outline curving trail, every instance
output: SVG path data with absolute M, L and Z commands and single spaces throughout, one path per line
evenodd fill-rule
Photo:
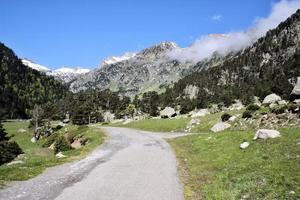
M 109 137 L 108 141 L 84 159 L 48 169 L 42 174 L 28 181 L 19 182 L 8 188 L 0 190 L 0 199 L 11 200 L 19 199 L 30 200 L 45 200 L 49 199 L 66 200 L 70 199 L 75 200 L 182 200 L 184 199 L 181 185 L 177 173 L 177 165 L 175 156 L 169 145 L 164 139 L 166 137 L 177 137 L 184 134 L 159 134 L 123 128 L 110 128 L 103 128 Z

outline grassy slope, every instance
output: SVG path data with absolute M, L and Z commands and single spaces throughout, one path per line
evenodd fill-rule
M 175 139 L 170 141 L 171 145 L 175 150 L 180 163 L 181 173 L 185 187 L 185 193 L 186 199 L 224 199 L 228 200 L 235 199 L 240 199 L 244 196 L 245 199 L 300 199 L 300 147 L 298 143 L 300 140 L 300 128 L 290 128 L 281 130 L 282 134 L 281 138 L 266 140 L 252 141 L 253 131 L 238 131 L 234 132 L 230 131 L 214 134 L 194 135 Z M 244 141 L 250 141 L 250 146 L 245 150 L 240 150 L 239 145 Z M 293 190 L 297 194 L 288 194 Z
M 36 143 L 31 143 L 30 140 L 32 136 L 32 132 L 28 128 L 28 122 L 20 121 L 22 122 L 8 122 L 4 123 L 4 128 L 5 126 L 7 133 L 15 135 L 13 139 L 20 145 L 24 152 L 27 159 L 25 159 L 25 163 L 16 165 L 8 166 L 4 165 L 0 166 L 0 184 L 3 184 L 8 181 L 26 180 L 35 176 L 39 174 L 48 167 L 54 166 L 60 164 L 74 160 L 82 158 L 95 148 L 101 144 L 104 140 L 104 134 L 99 129 L 93 128 L 86 128 L 83 132 L 85 137 L 89 138 L 90 143 L 82 147 L 82 148 L 65 152 L 64 153 L 68 157 L 61 159 L 56 158 L 52 150 L 42 147 L 43 140 Z M 68 129 L 70 133 L 77 130 L 77 126 L 71 125 L 67 125 Z M 27 129 L 27 133 L 20 133 L 16 132 L 21 128 Z
M 179 118 L 177 119 L 150 119 L 135 121 L 128 124 L 124 125 L 121 123 L 111 124 L 111 126 L 120 127 L 125 127 L 142 130 L 148 131 L 159 132 L 172 132 L 170 131 L 177 132 L 184 131 L 185 128 L 187 124 L 190 120 L 190 118 Z

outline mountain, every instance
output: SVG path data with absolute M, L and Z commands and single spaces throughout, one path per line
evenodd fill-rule
M 32 109 L 35 104 L 42 104 L 48 102 L 54 102 L 64 97 L 68 92 L 67 87 L 62 84 L 58 81 L 53 78 L 54 77 L 47 76 L 44 72 L 40 72 L 24 65 L 22 60 L 17 57 L 12 50 L 7 47 L 2 43 L 0 43 L 0 118 L 20 118 L 27 117 L 28 113 L 28 110 Z M 36 64 L 31 66 L 40 69 L 45 69 L 44 67 Z
M 58 80 L 63 83 L 68 83 L 72 81 L 81 75 L 89 72 L 91 70 L 87 69 L 81 68 L 80 67 L 74 68 L 63 67 L 55 70 L 51 70 L 48 68 L 42 65 L 35 63 L 35 62 L 28 59 L 23 59 L 21 60 L 23 64 L 31 68 L 40 72 L 44 73 L 49 76 L 53 76 L 56 80 Z
M 27 66 L 35 70 L 46 73 L 47 72 L 51 71 L 51 70 L 44 66 L 36 63 L 34 61 L 24 58 L 25 59 L 21 59 L 22 63 Z
M 175 98 L 187 98 L 186 89 L 192 86 L 199 88 L 197 96 L 197 105 L 203 105 L 203 103 L 217 103 L 221 102 L 230 103 L 234 99 L 241 99 L 246 102 L 251 101 L 254 95 L 262 98 L 271 93 L 276 93 L 282 97 L 288 99 L 295 83 L 300 74 L 300 9 L 298 11 L 281 24 L 276 28 L 267 32 L 265 36 L 257 40 L 253 45 L 235 53 L 233 52 L 223 57 L 217 56 L 197 63 L 192 69 L 195 72 L 179 80 L 173 87 L 172 92 Z
M 80 67 L 74 68 L 63 67 L 46 73 L 48 76 L 52 76 L 63 83 L 68 83 L 74 80 L 78 77 L 91 71 L 89 70 L 91 69 L 87 69 L 81 68 Z
M 104 65 L 108 65 L 123 61 L 127 60 L 135 56 L 136 54 L 137 53 L 132 53 L 128 52 L 123 55 L 118 57 L 119 56 L 114 56 L 106 58 L 107 59 L 104 59 L 100 65 L 100 67 Z
M 181 63 L 174 60 L 170 60 L 167 55 L 169 51 L 173 50 L 175 48 L 179 48 L 174 42 L 163 42 L 161 43 L 145 49 L 140 52 L 132 54 L 127 54 L 120 58 L 115 57 L 104 60 L 99 68 L 81 76 L 71 83 L 70 88 L 72 92 L 77 92 L 91 88 L 110 89 L 113 91 L 118 91 L 127 95 L 132 95 L 154 90 L 161 91 L 163 86 L 167 86 L 172 84 L 181 78 L 187 75 L 192 64 L 193 63 Z

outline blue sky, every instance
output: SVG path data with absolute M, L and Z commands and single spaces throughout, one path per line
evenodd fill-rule
M 278 1 L 272 0 L 172 0 L 109 0 L 105 1 L 87 0 L 4 0 L 0 0 L 1 11 L 0 16 L 0 40 L 15 51 L 20 58 L 26 57 L 53 70 L 62 66 L 94 68 L 99 65 L 100 61 L 107 56 L 120 55 L 128 51 L 137 51 L 162 41 L 173 41 L 182 47 L 188 46 L 198 37 L 212 33 L 223 33 L 234 31 L 244 30 L 251 26 L 257 17 L 265 17 L 270 13 L 271 5 Z

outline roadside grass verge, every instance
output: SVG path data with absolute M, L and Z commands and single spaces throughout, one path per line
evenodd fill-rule
M 77 128 L 79 127 L 71 124 L 66 126 L 68 129 L 69 133 L 79 132 L 89 139 L 89 143 L 79 149 L 75 149 L 63 152 L 68 157 L 64 158 L 56 158 L 53 151 L 48 148 L 43 146 L 45 139 L 42 139 L 35 143 L 32 143 L 30 140 L 32 136 L 32 130 L 28 129 L 28 122 L 24 121 L 12 121 L 10 122 L 5 122 L 4 126 L 9 135 L 14 135 L 12 139 L 16 141 L 20 146 L 25 154 L 24 163 L 8 166 L 4 164 L 0 166 L 0 186 L 4 185 L 10 181 L 17 181 L 26 180 L 36 176 L 41 173 L 47 168 L 67 162 L 82 158 L 102 143 L 104 142 L 105 135 L 101 130 L 96 128 L 91 127 Z M 17 133 L 20 128 L 27 130 L 25 133 Z M 61 134 L 63 130 L 59 130 L 59 134 Z
M 300 128 L 289 128 L 281 129 L 282 137 L 274 139 L 253 141 L 254 131 L 227 131 L 216 134 L 212 133 L 207 134 L 195 135 L 168 140 L 175 151 L 179 162 L 179 169 L 184 186 L 184 192 L 187 200 L 211 199 L 214 200 L 224 199 L 228 200 L 241 199 L 300 199 L 300 144 Z M 250 145 L 247 149 L 241 150 L 238 145 L 245 141 L 249 141 Z
M 192 130 L 192 132 L 197 133 L 205 132 L 209 132 L 210 130 L 216 123 L 221 121 L 221 116 L 225 113 L 227 113 L 233 116 L 234 115 L 240 115 L 243 113 L 244 109 L 240 110 L 237 110 L 221 112 L 216 113 L 212 114 L 209 114 L 203 117 L 200 117 L 200 121 L 199 125 L 195 126 Z
M 136 121 L 134 121 L 128 124 L 117 123 L 113 124 L 109 124 L 109 126 L 118 127 L 124 127 L 136 129 L 141 130 L 156 132 L 183 132 L 186 127 L 187 124 L 190 120 L 190 118 L 174 118 L 172 119 L 148 119 Z

